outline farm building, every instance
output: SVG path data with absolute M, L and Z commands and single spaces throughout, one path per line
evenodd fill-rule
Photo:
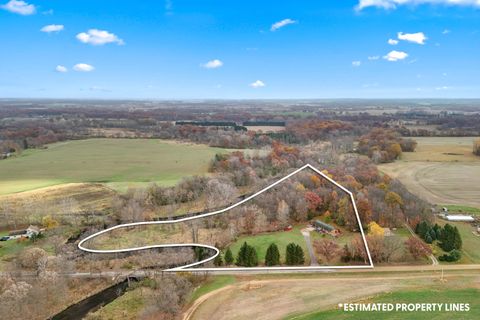
M 313 227 L 317 230 L 315 231 L 331 232 L 335 230 L 336 229 L 332 226 L 324 222 L 319 220 L 315 220 L 313 224 Z
M 440 217 L 448 221 L 457 222 L 474 222 L 475 219 L 471 216 L 465 215 L 455 215 L 444 214 L 440 215 Z
M 31 238 L 32 236 L 36 236 L 40 234 L 42 230 L 38 227 L 36 226 L 30 225 L 27 229 L 10 231 L 8 236 L 9 240 L 21 238 Z

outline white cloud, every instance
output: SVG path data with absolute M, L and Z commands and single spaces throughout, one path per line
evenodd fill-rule
M 51 33 L 52 32 L 58 32 L 64 30 L 64 25 L 57 25 L 53 24 L 51 25 L 47 25 L 40 29 L 41 32 Z
M 411 33 L 406 33 L 400 32 L 397 34 L 399 40 L 402 40 L 414 43 L 421 44 L 421 45 L 425 44 L 425 40 L 427 40 L 428 39 L 423 32 Z
M 80 41 L 84 43 L 95 45 L 102 45 L 110 43 L 116 43 L 119 45 L 123 45 L 124 41 L 116 36 L 116 35 L 107 31 L 95 29 L 91 29 L 86 32 L 84 32 L 77 34 L 76 38 Z
M 222 61 L 218 59 L 214 59 L 214 60 L 209 61 L 203 64 L 201 64 L 202 67 L 208 69 L 212 69 L 219 68 L 223 66 L 223 62 Z
M 65 66 L 61 65 L 57 65 L 55 69 L 57 72 L 64 73 L 68 71 L 68 70 Z
M 407 58 L 408 56 L 409 55 L 405 52 L 393 50 L 383 57 L 386 60 L 395 62 L 396 61 L 403 60 Z
M 392 45 L 396 45 L 400 42 L 397 40 L 393 39 L 389 39 L 388 42 L 388 44 Z
M 90 72 L 94 70 L 95 68 L 91 65 L 83 63 L 79 63 L 79 64 L 74 65 L 73 69 L 76 71 L 81 72 Z
M 359 67 L 361 65 L 361 61 L 352 61 L 352 66 L 357 67 Z
M 449 90 L 452 88 L 448 86 L 442 86 L 440 87 L 436 87 L 435 90 L 440 91 Z
M 257 80 L 249 85 L 253 88 L 258 88 L 265 87 L 266 85 L 263 81 L 259 80 Z
M 10 0 L 9 2 L 4 5 L 1 6 L 3 9 L 11 12 L 23 15 L 31 15 L 36 13 L 36 9 L 35 5 L 31 4 L 28 4 L 28 3 L 24 1 L 14 0 Z
M 443 35 L 447 35 L 447 34 L 451 33 L 451 30 L 447 29 L 443 30 L 442 33 Z
M 103 92 L 111 92 L 111 90 L 103 87 L 97 86 L 93 86 L 89 88 L 90 91 Z
M 367 59 L 371 61 L 378 60 L 380 59 L 380 56 L 369 56 Z
M 429 4 L 431 5 L 466 6 L 480 7 L 480 0 L 359 0 L 357 6 L 355 7 L 357 11 L 370 7 L 374 7 L 386 9 L 395 9 L 399 6 L 404 5 L 414 5 Z
M 295 24 L 298 23 L 298 22 L 289 18 L 282 20 L 277 22 L 273 24 L 272 25 L 270 30 L 273 31 L 275 31 L 283 27 L 291 24 Z

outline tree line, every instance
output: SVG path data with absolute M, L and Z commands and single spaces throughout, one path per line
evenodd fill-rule
M 446 261 L 450 262 L 459 260 L 461 257 L 462 239 L 458 228 L 447 223 L 442 227 L 437 224 L 432 226 L 428 221 L 422 221 L 418 223 L 415 229 L 415 233 L 419 235 L 426 243 L 431 244 L 436 241 L 441 249 L 447 253 L 440 256 L 439 259 L 441 261 Z
M 229 266 L 235 263 L 235 265 L 242 267 L 254 267 L 259 265 L 259 260 L 257 250 L 246 242 L 244 242 L 240 248 L 235 260 L 231 248 L 227 248 L 222 258 L 222 252 L 215 258 L 214 263 L 216 266 L 220 266 L 224 265 Z M 284 264 L 289 266 L 302 265 L 305 263 L 305 259 L 304 252 L 301 246 L 293 242 L 286 245 Z M 267 249 L 264 259 L 265 263 L 265 266 L 277 266 L 282 264 L 280 252 L 277 244 L 271 243 Z

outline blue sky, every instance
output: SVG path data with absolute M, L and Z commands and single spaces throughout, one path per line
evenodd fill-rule
M 157 0 L 153 1 L 73 0 L 0 0 L 0 98 L 131 98 L 135 99 L 260 98 L 480 98 L 480 0 L 343 0 L 293 1 Z

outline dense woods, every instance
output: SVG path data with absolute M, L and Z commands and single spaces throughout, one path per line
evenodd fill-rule
M 401 157 L 402 152 L 415 152 L 416 144 L 415 140 L 402 138 L 397 132 L 380 128 L 376 128 L 371 130 L 368 134 L 364 135 L 359 138 L 358 148 L 358 152 L 362 154 L 367 155 L 376 163 L 380 163 L 391 162 Z

